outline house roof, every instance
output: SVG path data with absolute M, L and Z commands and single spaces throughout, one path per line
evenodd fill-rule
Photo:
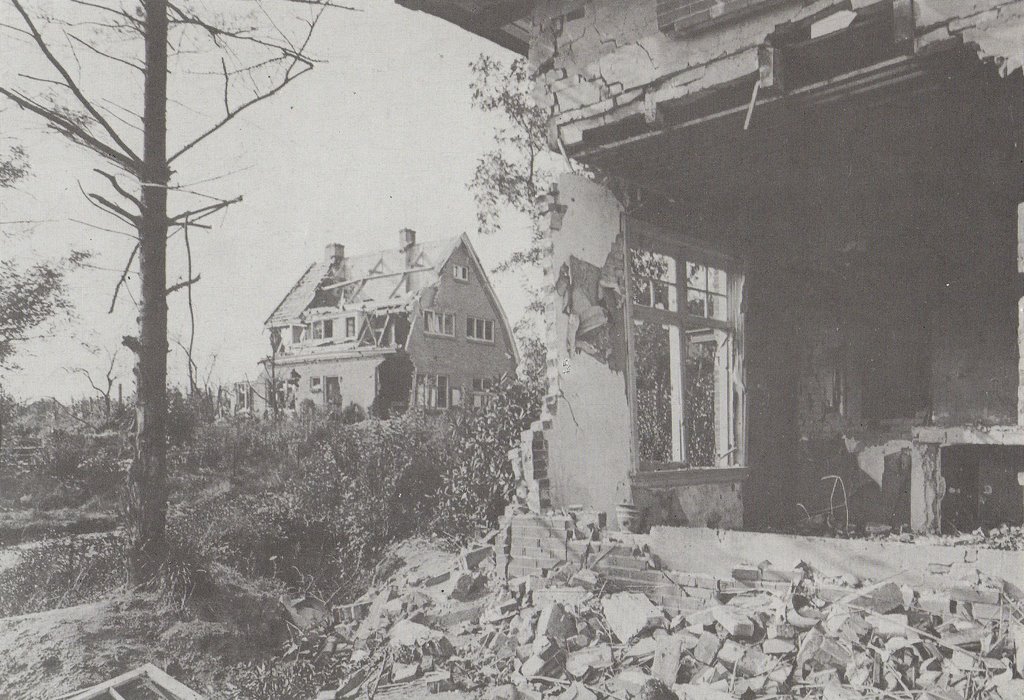
M 524 55 L 528 54 L 531 30 L 531 13 L 537 0 L 396 0 L 397 4 L 410 9 L 425 12 L 445 20 L 514 52 Z
M 464 243 L 472 250 L 465 236 L 416 243 L 408 257 L 406 251 L 397 248 L 343 259 L 341 270 L 332 267 L 326 259 L 312 263 L 267 319 L 265 326 L 276 327 L 298 322 L 304 313 L 320 308 L 357 309 L 367 311 L 401 310 L 409 308 L 417 300 L 422 289 L 438 281 L 442 268 L 457 248 Z

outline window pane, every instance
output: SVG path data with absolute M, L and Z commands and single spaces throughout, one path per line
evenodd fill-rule
M 699 338 L 690 337 L 687 342 L 685 425 L 687 462 L 690 466 L 707 467 L 716 466 L 716 380 L 715 363 L 717 344 L 714 338 L 703 337 Z
M 324 330 L 323 333 L 325 338 L 329 338 L 333 337 L 333 320 L 324 320 L 323 325 Z
M 687 286 L 702 291 L 707 289 L 707 268 L 702 265 L 694 263 L 688 263 L 687 268 L 688 273 L 687 278 Z
M 679 461 L 682 457 L 681 438 L 680 434 L 682 399 L 680 376 L 681 365 L 680 332 L 677 327 L 644 322 L 638 322 L 635 329 L 636 356 L 634 362 L 636 380 L 637 426 L 639 442 L 639 453 L 641 461 L 660 462 Z
M 676 311 L 676 261 L 670 256 L 645 250 L 633 249 L 630 253 L 630 270 L 632 277 L 633 301 L 637 304 L 672 311 Z
M 439 408 L 446 408 L 448 405 L 448 380 L 447 376 L 438 376 L 436 382 L 437 389 L 436 400 L 436 406 Z
M 727 297 L 722 295 L 714 294 L 709 294 L 707 301 L 707 308 L 708 310 L 707 317 L 724 322 L 728 320 L 728 312 Z
M 687 289 L 687 310 L 691 316 L 707 317 L 706 303 L 707 293 L 691 289 Z
M 708 268 L 708 290 L 713 293 L 723 295 L 727 294 L 727 273 L 723 270 L 715 268 Z

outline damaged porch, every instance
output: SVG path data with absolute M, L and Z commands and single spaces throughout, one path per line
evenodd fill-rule
M 641 523 L 811 532 L 909 528 L 920 531 L 961 530 L 1022 521 L 1019 347 L 1018 207 L 1022 194 L 1020 71 L 1006 77 L 961 46 L 918 56 L 900 56 L 822 80 L 809 73 L 795 90 L 742 97 L 735 83 L 700 98 L 658 105 L 656 118 L 638 132 L 625 122 L 584 132 L 570 154 L 608 177 L 609 187 L 569 176 L 543 204 L 551 230 L 550 300 L 548 305 L 550 413 L 530 436 L 541 457 L 527 456 L 524 472 L 538 506 L 567 507 L 581 503 Z

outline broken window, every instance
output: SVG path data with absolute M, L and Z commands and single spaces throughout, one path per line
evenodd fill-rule
M 638 235 L 629 242 L 629 297 L 632 322 L 632 390 L 638 460 L 642 469 L 730 467 L 739 464 L 740 437 L 736 414 L 742 409 L 741 386 L 737 386 L 736 330 L 740 319 L 738 293 L 743 279 L 734 263 L 719 254 L 667 238 Z
M 430 310 L 423 311 L 424 325 L 424 332 L 428 334 L 449 336 L 454 338 L 455 332 L 455 316 L 453 313 L 441 312 Z
M 478 408 L 486 407 L 494 397 L 492 392 L 494 384 L 493 380 L 488 378 L 474 378 L 472 381 L 472 391 L 470 396 L 471 406 Z
M 418 405 L 429 408 L 447 408 L 450 404 L 449 382 L 447 375 L 417 374 L 416 381 L 416 399 Z
M 466 332 L 467 338 L 487 342 L 493 342 L 494 338 L 494 321 L 470 317 L 467 317 Z
M 328 319 L 315 321 L 311 325 L 311 336 L 313 340 L 328 339 L 333 337 L 333 320 Z
M 329 405 L 342 405 L 341 384 L 341 378 L 336 376 L 330 377 L 324 377 L 324 395 L 325 403 Z

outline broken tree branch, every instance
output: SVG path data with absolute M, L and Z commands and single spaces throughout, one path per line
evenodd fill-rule
M 174 284 L 167 288 L 165 294 L 168 295 L 185 288 L 191 288 L 191 286 L 200 281 L 202 275 L 196 275 L 196 276 Z
M 122 286 L 127 283 L 127 277 L 135 257 L 139 250 L 139 243 L 137 242 L 134 246 L 130 254 L 126 264 L 115 287 L 113 294 L 111 304 L 107 314 L 113 313 L 117 301 L 118 293 Z
M 135 163 L 141 162 L 134 152 L 86 97 L 60 61 L 54 55 L 19 0 L 10 0 L 24 20 L 36 43 L 48 61 L 58 72 L 64 80 L 67 87 L 96 121 L 107 133 L 125 156 Z
M 0 87 L 0 93 L 22 108 L 30 111 L 44 118 L 49 122 L 50 126 L 70 139 L 78 142 L 102 156 L 112 161 L 129 172 L 137 173 L 139 163 L 92 136 L 89 132 L 52 108 L 47 107 L 17 92 Z

